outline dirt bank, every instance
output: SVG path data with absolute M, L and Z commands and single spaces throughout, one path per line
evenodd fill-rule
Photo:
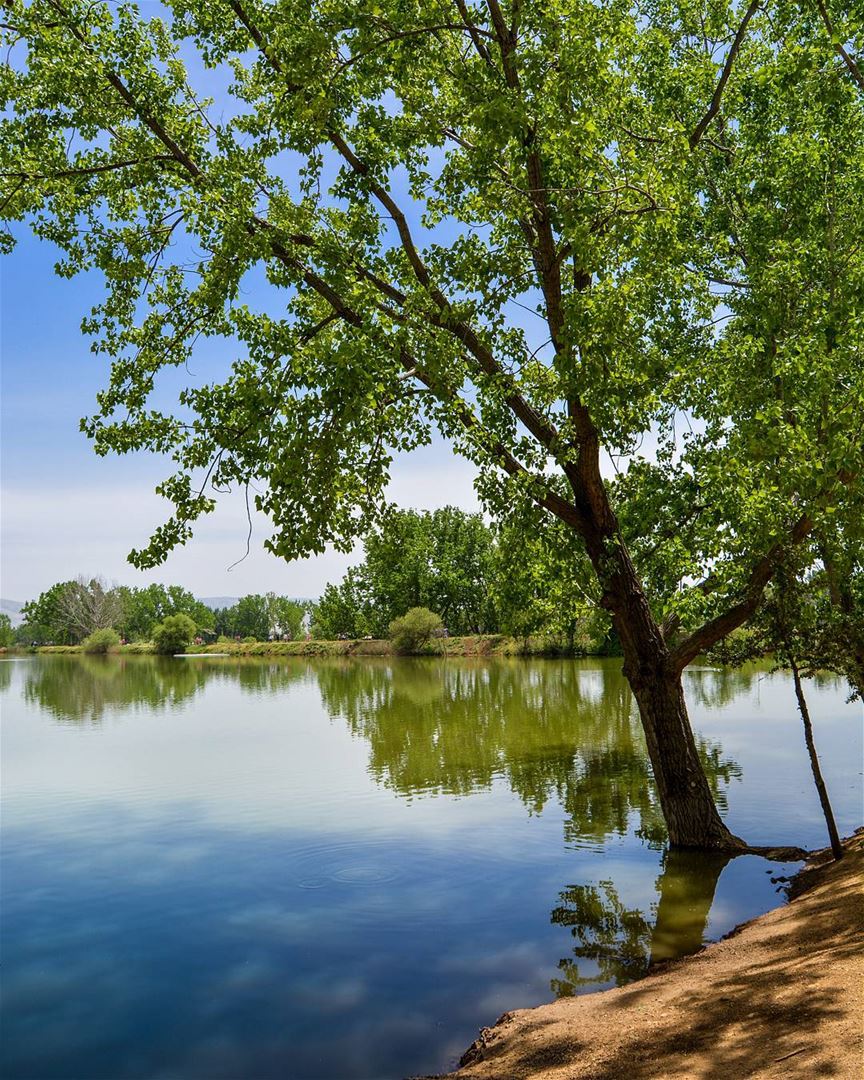
M 828 1077 L 859 1080 L 864 1074 L 864 958 L 862 954 L 864 831 L 846 842 L 847 854 L 841 862 L 828 864 L 819 858 L 799 877 L 792 902 L 740 927 L 728 938 L 689 958 L 678 961 L 627 987 L 506 1014 L 475 1043 L 462 1059 L 463 1068 L 450 1076 L 463 1080 L 635 1080 L 642 1078 L 738 1080 L 745 1077 L 806 1078 Z

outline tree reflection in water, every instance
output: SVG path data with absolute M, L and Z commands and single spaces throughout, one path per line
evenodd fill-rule
M 461 795 L 490 788 L 496 780 L 504 780 L 532 815 L 554 801 L 563 807 L 565 840 L 569 847 L 602 846 L 611 837 L 636 833 L 650 847 L 661 849 L 666 838 L 632 695 L 616 661 L 472 661 L 232 660 L 183 660 L 148 657 L 69 657 L 35 663 L 26 676 L 25 695 L 63 723 L 99 724 L 106 713 L 132 709 L 177 709 L 191 701 L 211 681 L 237 682 L 245 693 L 266 695 L 281 691 L 300 680 L 316 684 L 327 712 L 369 743 L 369 770 L 376 782 L 404 796 Z M 696 951 L 701 943 L 718 879 L 727 859 L 704 854 L 666 851 L 656 887 L 660 899 L 646 911 L 625 906 L 611 881 L 569 885 L 552 912 L 552 923 L 570 928 L 576 943 L 552 983 L 555 994 L 570 995 L 596 983 L 623 983 L 642 976 L 652 962 Z M 699 675 L 688 686 L 704 706 L 720 704 L 748 688 L 751 674 L 716 671 Z M 724 809 L 726 785 L 741 771 L 716 745 L 701 739 L 698 748 L 717 803 Z
M 530 812 L 540 812 L 552 798 L 565 809 L 565 838 L 569 845 L 601 844 L 611 836 L 635 830 L 651 847 L 662 847 L 665 837 L 642 735 L 629 688 L 616 662 L 505 662 L 454 665 L 426 661 L 364 666 L 361 672 L 347 665 L 323 667 L 318 682 L 327 708 L 370 742 L 370 768 L 377 781 L 405 795 L 463 794 L 490 787 L 495 777 L 503 777 Z M 657 886 L 659 901 L 649 912 L 625 907 L 611 882 L 573 885 L 561 893 L 561 905 L 552 910 L 552 923 L 570 927 L 576 941 L 572 956 L 559 963 L 561 975 L 552 982 L 553 991 L 562 997 L 599 983 L 621 984 L 644 975 L 651 963 L 699 950 L 719 877 L 728 857 L 666 850 Z M 717 745 L 701 739 L 698 748 L 717 803 L 725 810 L 727 785 L 741 770 Z M 749 685 L 735 672 L 729 687 L 719 671 L 698 682 L 702 703 L 728 700 Z M 579 968 L 579 960 L 594 962 L 590 974 Z
M 695 953 L 702 947 L 707 922 L 720 874 L 729 861 L 730 855 L 681 850 L 667 850 L 664 854 L 661 874 L 656 884 L 660 902 L 652 906 L 653 920 L 640 909 L 628 909 L 622 903 L 611 881 L 602 881 L 595 885 L 572 885 L 560 894 L 561 905 L 552 910 L 552 923 L 569 927 L 576 941 L 572 956 L 559 961 L 560 976 L 552 980 L 552 989 L 558 997 L 571 996 L 591 986 L 610 983 L 619 986 L 642 977 L 656 963 Z M 591 962 L 596 969 L 585 975 L 579 966 L 579 960 Z
M 24 690 L 25 700 L 40 707 L 62 723 L 99 725 L 107 714 L 139 710 L 162 711 L 178 709 L 186 705 L 211 681 L 237 682 L 248 693 L 270 693 L 286 687 L 304 675 L 304 666 L 251 660 L 180 659 L 151 656 L 109 656 L 61 655 L 38 660 L 28 667 Z
M 566 840 L 581 845 L 636 830 L 649 843 L 660 846 L 666 838 L 652 783 L 643 738 L 629 688 L 617 662 L 588 661 L 449 663 L 430 661 L 366 664 L 359 669 L 349 663 L 324 665 L 317 672 L 321 695 L 331 716 L 341 718 L 370 744 L 370 770 L 377 781 L 404 795 L 465 794 L 490 787 L 495 777 L 503 777 L 531 813 L 540 811 L 553 798 L 566 810 Z M 723 755 L 720 747 L 703 739 L 698 747 L 719 807 L 726 807 L 725 787 L 741 770 Z

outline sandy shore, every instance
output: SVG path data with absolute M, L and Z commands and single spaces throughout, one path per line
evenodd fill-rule
M 627 987 L 559 1001 L 533 1009 L 505 1014 L 494 1027 L 485 1030 L 462 1059 L 462 1068 L 449 1075 L 462 1080 L 635 1080 L 642 1078 L 737 1080 L 747 1077 L 860 1080 L 864 1075 L 864 888 L 864 831 L 846 842 L 847 854 L 838 864 L 818 859 L 796 879 L 795 900 L 739 928 L 733 935 L 692 957 L 676 962 Z

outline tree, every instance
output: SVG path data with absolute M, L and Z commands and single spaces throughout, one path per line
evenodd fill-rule
M 412 607 L 426 607 L 439 612 L 450 633 L 459 634 L 496 631 L 497 616 L 491 599 L 494 543 L 491 531 L 479 516 L 448 506 L 434 511 L 395 510 L 363 539 L 364 559 L 359 566 L 350 568 L 339 586 L 328 586 L 313 613 L 313 629 L 317 636 L 330 637 L 386 636 L 390 622 Z
M 25 603 L 22 608 L 23 624 L 18 628 L 21 641 L 35 641 L 40 643 L 71 644 L 75 639 L 71 629 L 61 610 L 61 598 L 67 588 L 73 586 L 73 582 L 57 583 L 41 593 L 37 599 Z
M 123 613 L 122 599 L 117 588 L 109 588 L 101 578 L 86 579 L 83 575 L 74 581 L 66 583 L 57 595 L 57 611 L 62 625 L 75 642 L 80 641 L 99 630 L 111 628 L 121 621 Z
M 389 636 L 398 652 L 413 653 L 421 651 L 428 643 L 434 634 L 442 628 L 442 621 L 439 615 L 424 607 L 415 607 L 391 622 L 389 628 Z
M 163 655 L 171 655 L 185 651 L 194 638 L 196 631 L 196 626 L 192 619 L 185 614 L 169 615 L 160 623 L 155 625 L 152 632 L 153 642 L 156 652 Z
M 573 532 L 591 563 L 600 604 L 613 622 L 638 706 L 671 844 L 740 850 L 715 808 L 687 716 L 680 675 L 688 662 L 753 616 L 780 561 L 861 490 L 864 376 L 860 362 L 864 267 L 864 90 L 853 20 L 840 6 L 748 3 L 574 4 L 568 0 L 334 1 L 174 0 L 167 23 L 130 8 L 69 0 L 17 0 L 3 17 L 13 58 L 2 73 L 1 202 L 6 216 L 61 246 L 63 275 L 98 267 L 109 292 L 83 324 L 113 368 L 96 415 L 83 424 L 100 454 L 146 448 L 173 454 L 179 470 L 158 489 L 177 509 L 131 561 L 157 565 L 215 505 L 214 491 L 258 481 L 254 502 L 275 524 L 268 549 L 291 560 L 332 545 L 345 551 L 382 519 L 391 458 L 428 441 L 434 427 L 479 468 L 478 488 L 492 516 L 503 519 L 532 502 Z M 234 338 L 240 355 L 226 381 L 184 388 L 175 415 L 152 406 L 161 371 L 186 364 L 200 335 Z M 197 68 L 233 70 L 225 101 L 204 100 L 181 57 L 195 51 Z M 272 286 L 261 308 L 242 303 L 240 282 L 260 265 Z M 646 436 L 659 447 L 650 460 L 638 456 Z M 622 475 L 611 483 L 602 465 L 610 459 Z
M 12 627 L 11 620 L 8 614 L 4 613 L 0 613 L 0 647 L 7 648 L 11 646 L 15 640 L 15 634 Z
M 357 639 L 365 636 L 371 632 L 371 619 L 373 615 L 367 596 L 365 577 L 360 568 L 351 567 L 338 585 L 328 584 L 322 595 L 313 607 L 311 619 L 311 631 L 314 637 L 329 640 L 335 640 L 340 638 Z
M 118 628 L 127 640 L 149 640 L 154 624 L 160 622 L 168 615 L 187 614 L 199 628 L 213 627 L 214 618 L 209 608 L 180 586 L 153 584 L 144 587 L 121 587 L 118 591 L 122 600 L 123 614 Z
M 307 613 L 305 604 L 271 592 L 267 594 L 270 631 L 271 637 L 293 640 L 300 636 Z
M 794 565 L 787 563 L 780 567 L 766 594 L 765 602 L 746 632 L 718 651 L 718 658 L 725 662 L 741 664 L 754 658 L 770 654 L 777 668 L 787 668 L 791 671 L 796 700 L 801 718 L 812 775 L 825 820 L 831 848 L 835 859 L 843 858 L 843 850 L 815 745 L 812 722 L 804 688 L 804 679 L 826 668 L 848 675 L 849 651 L 837 645 L 828 628 L 838 629 L 835 619 L 824 621 L 825 596 L 824 571 L 807 579 Z M 832 644 L 826 646 L 826 629 Z M 853 698 L 859 694 L 853 683 Z M 829 611 L 833 606 L 833 600 L 828 599 Z
M 220 609 L 215 612 L 215 626 L 217 633 L 241 638 L 250 637 L 263 641 L 276 637 L 296 638 L 299 634 L 305 614 L 304 606 L 298 602 L 270 592 L 264 595 L 252 594 L 241 598 L 230 608 Z
M 823 586 L 816 594 L 803 645 L 805 658 L 811 668 L 826 668 L 837 672 L 847 679 L 854 696 L 864 702 L 864 507 L 859 507 L 857 519 L 848 522 L 831 537 L 817 535 L 816 544 L 824 572 L 817 577 L 816 584 Z
M 608 636 L 609 620 L 599 608 L 596 581 L 590 564 L 573 533 L 554 519 L 545 519 L 532 507 L 527 507 L 528 518 L 504 524 L 498 531 L 491 585 L 491 592 L 501 632 L 528 638 L 538 633 L 555 638 L 571 653 L 576 650 L 576 638 L 580 633 L 589 639 L 594 650 Z
M 105 582 L 98 578 L 87 579 L 82 576 L 75 580 L 55 584 L 41 594 L 36 600 L 27 603 L 22 607 L 24 640 L 32 640 L 42 643 L 75 644 L 96 630 L 117 625 L 122 617 L 122 601 L 118 588 L 108 588 Z

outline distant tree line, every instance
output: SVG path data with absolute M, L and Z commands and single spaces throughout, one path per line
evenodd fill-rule
M 154 640 L 155 628 L 174 616 L 187 616 L 203 639 L 295 639 L 307 632 L 319 639 L 387 637 L 392 623 L 414 609 L 428 609 L 441 619 L 441 632 L 452 635 L 505 634 L 518 637 L 547 636 L 568 650 L 611 650 L 615 644 L 608 622 L 596 612 L 587 562 L 579 557 L 564 529 L 535 530 L 528 544 L 519 526 L 489 527 L 478 514 L 447 507 L 430 512 L 396 510 L 365 538 L 362 562 L 350 568 L 340 582 L 328 585 L 317 603 L 305 603 L 272 593 L 246 595 L 232 605 L 212 610 L 181 586 L 154 584 L 142 587 L 110 586 L 98 578 L 60 581 L 23 606 L 23 623 L 14 631 L 7 626 L 6 637 L 21 643 L 79 644 L 98 631 L 111 628 L 126 642 Z
M 521 637 L 541 635 L 553 638 L 572 651 L 580 643 L 595 650 L 612 644 L 608 623 L 593 605 L 587 561 L 579 556 L 565 531 L 552 528 L 535 532 L 529 544 L 515 527 L 490 528 L 479 515 L 447 507 L 430 512 L 396 510 L 364 539 L 364 561 L 348 570 L 341 582 L 327 586 L 311 614 L 311 633 L 318 638 L 386 637 L 391 624 L 413 609 L 426 608 L 438 615 L 450 635 L 501 633 Z
M 182 615 L 191 620 L 192 633 L 212 639 L 222 635 L 234 638 L 253 637 L 260 641 L 271 637 L 292 638 L 300 635 L 306 611 L 305 604 L 273 594 L 243 596 L 232 606 L 213 610 L 180 586 L 156 584 L 141 587 L 109 586 L 99 578 L 80 578 L 55 584 L 22 607 L 23 622 L 16 630 L 0 625 L 0 639 L 25 643 L 79 644 L 100 630 L 113 629 L 124 641 L 149 641 L 166 620 Z

